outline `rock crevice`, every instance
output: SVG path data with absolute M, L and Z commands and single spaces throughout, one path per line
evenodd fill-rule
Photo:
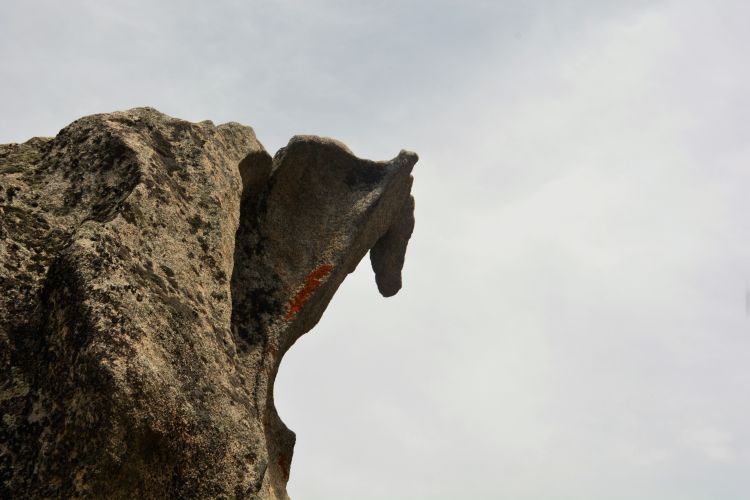
M 171 118 L 148 107 L 81 118 L 52 138 L 35 138 L 23 144 L 0 145 L 0 413 L 0 496 L 98 498 L 285 498 L 295 437 L 277 415 L 273 402 L 273 384 L 282 356 L 299 337 L 316 325 L 339 285 L 369 250 L 380 293 L 388 297 L 399 290 L 405 250 L 414 225 L 411 171 L 418 158 L 406 150 L 388 162 L 362 161 L 337 140 L 297 135 L 272 158 L 256 138 L 252 129 L 238 124 L 191 123 Z

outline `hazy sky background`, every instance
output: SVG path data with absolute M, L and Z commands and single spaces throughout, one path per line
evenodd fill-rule
M 363 157 L 388 160 L 404 147 L 420 153 L 416 171 L 417 226 L 408 252 L 402 293 L 386 301 L 379 296 L 367 261 L 344 283 L 319 325 L 286 354 L 275 389 L 279 414 L 298 435 L 289 490 L 294 499 L 735 500 L 750 499 L 750 321 L 744 304 L 750 277 L 750 123 L 750 3 L 743 1 L 289 1 L 0 1 L 0 142 L 23 141 L 34 135 L 53 135 L 78 116 L 146 105 L 189 120 L 237 121 L 251 125 L 272 154 L 297 132 L 337 137 Z

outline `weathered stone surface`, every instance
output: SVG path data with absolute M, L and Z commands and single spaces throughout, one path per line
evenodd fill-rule
M 414 223 L 410 171 L 418 158 L 407 151 L 387 163 L 357 159 L 344 145 L 329 139 L 298 135 L 272 159 L 249 128 L 238 124 L 188 123 L 147 108 L 81 118 L 55 136 L 0 147 L 0 497 L 50 498 L 285 498 L 295 436 L 279 419 L 273 404 L 273 384 L 283 353 L 317 323 L 338 286 L 370 249 L 379 288 L 386 297 L 400 289 L 404 251 Z

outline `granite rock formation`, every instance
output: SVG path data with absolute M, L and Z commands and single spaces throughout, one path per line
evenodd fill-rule
M 263 148 L 251 128 L 237 124 L 192 123 L 168 117 L 149 107 L 81 118 L 55 136 L 0 147 L 0 498 L 285 498 L 295 436 L 278 417 L 273 400 L 273 384 L 283 353 L 318 321 L 337 288 L 369 250 L 380 293 L 388 297 L 399 291 L 405 248 L 414 226 L 411 171 L 417 155 L 404 151 L 387 163 L 359 159 L 337 140 L 297 135 L 272 158 Z

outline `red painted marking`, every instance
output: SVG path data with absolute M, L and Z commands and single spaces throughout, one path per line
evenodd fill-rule
M 321 285 L 321 280 L 327 276 L 332 271 L 333 266 L 329 264 L 322 264 L 312 271 L 307 277 L 304 285 L 289 302 L 288 309 L 285 319 L 288 320 L 297 314 L 319 286 Z

